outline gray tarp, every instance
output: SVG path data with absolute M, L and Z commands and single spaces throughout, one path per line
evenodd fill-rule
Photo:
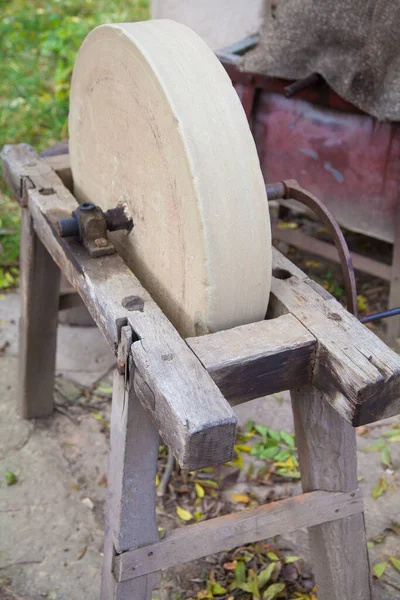
M 299 79 L 318 72 L 339 95 L 364 111 L 382 120 L 400 120 L 400 0 L 266 0 L 264 22 L 261 39 L 256 48 L 246 54 L 240 66 L 245 70 L 288 79 Z

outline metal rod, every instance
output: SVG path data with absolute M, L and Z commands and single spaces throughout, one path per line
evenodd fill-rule
M 323 79 L 319 74 L 314 73 L 302 79 L 296 81 L 289 85 L 284 88 L 284 93 L 285 97 L 289 98 L 295 95 L 301 91 L 311 86 L 322 83 Z
M 366 323 L 385 318 L 398 315 L 400 314 L 400 307 L 399 307 L 385 311 L 380 312 L 365 316 L 360 318 L 360 322 L 362 323 Z

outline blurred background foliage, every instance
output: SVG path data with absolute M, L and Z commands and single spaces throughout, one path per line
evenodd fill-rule
M 67 124 L 70 80 L 77 51 L 88 32 L 101 23 L 144 20 L 149 18 L 149 0 L 50 0 L 46 2 L 35 0 L 0 0 L 0 137 L 0 148 L 7 143 L 27 142 L 39 151 L 68 136 Z M 15 202 L 7 195 L 5 184 L 1 179 L 0 188 L 0 290 L 17 283 L 19 242 L 19 210 Z

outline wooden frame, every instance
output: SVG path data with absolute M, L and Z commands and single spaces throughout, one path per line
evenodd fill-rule
M 41 416 L 43 409 L 36 396 L 29 357 L 39 346 L 45 358 L 56 338 L 54 315 L 57 309 L 58 272 L 44 248 L 76 289 L 119 360 L 113 391 L 109 488 L 107 506 L 102 600 L 148 600 L 163 568 L 240 544 L 309 526 L 319 597 L 323 600 L 371 599 L 369 570 L 361 495 L 357 488 L 354 426 L 398 413 L 400 390 L 400 359 L 343 307 L 278 252 L 274 252 L 272 289 L 269 320 L 184 341 L 118 255 L 92 259 L 77 241 L 59 238 L 55 226 L 56 219 L 73 211 L 77 202 L 48 163 L 26 145 L 4 147 L 2 154 L 5 177 L 24 208 L 23 239 L 29 242 L 29 253 L 22 253 L 21 273 L 26 317 L 22 322 L 21 398 L 26 416 Z M 195 469 L 227 461 L 232 455 L 236 420 L 230 406 L 284 389 L 291 389 L 304 495 L 180 529 L 158 540 L 155 512 L 155 478 L 159 433 L 184 468 Z M 50 327 L 44 330 L 28 326 L 33 314 L 43 321 L 47 289 L 35 286 L 31 265 L 39 265 L 44 279 L 50 279 Z M 48 390 L 53 384 L 54 361 L 46 361 L 41 376 Z M 124 307 L 126 296 L 136 296 L 133 311 Z M 52 410 L 52 399 L 47 392 L 44 413 Z

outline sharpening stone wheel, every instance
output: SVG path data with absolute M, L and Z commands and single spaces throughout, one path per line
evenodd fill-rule
M 183 336 L 199 335 L 264 319 L 269 297 L 271 273 L 271 241 L 269 215 L 264 183 L 255 146 L 242 106 L 227 74 L 208 46 L 191 29 L 172 21 L 155 21 L 100 26 L 89 34 L 80 49 L 73 73 L 69 117 L 70 152 L 75 194 L 79 202 L 92 201 L 106 210 L 124 201 L 129 205 L 135 227 L 131 233 L 116 232 L 112 238 L 120 254 Z

